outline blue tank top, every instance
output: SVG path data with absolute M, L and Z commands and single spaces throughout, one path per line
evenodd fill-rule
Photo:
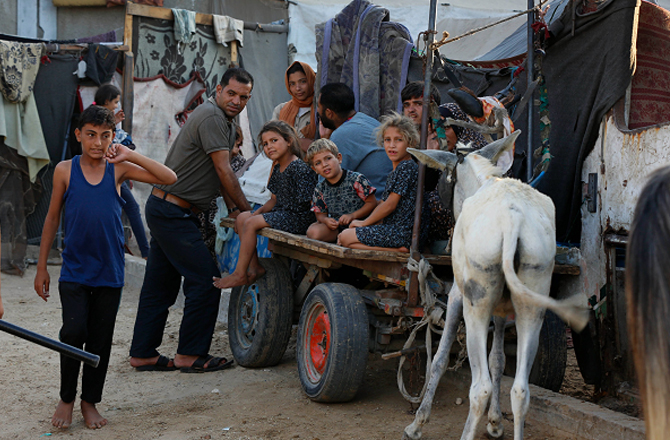
M 93 287 L 124 287 L 124 236 L 121 218 L 121 211 L 124 204 L 116 189 L 114 164 L 107 163 L 105 173 L 101 182 L 95 186 L 89 183 L 84 176 L 80 164 L 80 156 L 75 156 L 72 161 L 69 185 L 64 195 L 64 207 L 63 224 L 65 233 L 63 259 L 60 281 L 78 283 Z

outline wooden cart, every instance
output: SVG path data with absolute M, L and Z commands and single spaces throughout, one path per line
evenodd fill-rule
M 341 402 L 353 399 L 362 381 L 369 352 L 380 353 L 398 352 L 406 340 L 410 330 L 425 314 L 418 297 L 414 297 L 405 289 L 411 273 L 407 267 L 408 253 L 361 250 L 351 249 L 264 227 L 259 234 L 268 238 L 273 257 L 260 260 L 267 272 L 252 285 L 234 288 L 231 293 L 228 316 L 230 346 L 237 362 L 244 367 L 266 367 L 279 363 L 287 347 L 293 325 L 298 322 L 297 361 L 301 383 L 306 394 L 313 400 L 325 402 Z M 532 382 L 550 389 L 560 387 L 565 369 L 566 349 L 564 324 L 554 315 L 548 313 L 542 332 L 540 346 L 531 378 Z M 423 255 L 439 277 L 447 281 L 451 279 L 451 257 L 447 255 Z M 556 264 L 554 272 L 561 275 L 579 275 L 579 267 Z M 233 219 L 223 219 L 222 226 L 233 227 Z M 512 332 L 511 349 L 505 348 L 508 355 L 515 355 Z M 513 367 L 516 362 L 507 362 Z

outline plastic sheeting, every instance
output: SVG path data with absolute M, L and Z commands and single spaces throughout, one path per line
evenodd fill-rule
M 519 10 L 526 10 L 527 0 L 502 0 L 496 2 L 495 9 L 491 9 L 490 2 L 481 0 L 463 1 L 450 1 L 448 5 L 440 4 L 437 10 L 437 28 L 439 35 L 443 31 L 448 31 L 452 37 L 512 15 Z M 316 70 L 315 46 L 316 48 L 315 26 L 332 18 L 347 5 L 349 1 L 331 1 L 326 5 L 317 0 L 298 0 L 289 3 L 290 28 L 287 42 L 295 48 L 295 60 L 306 62 Z M 505 24 L 494 27 L 478 35 L 445 45 L 441 49 L 442 54 L 452 59 L 465 60 L 472 60 L 492 49 L 520 26 L 526 20 L 522 17 Z M 415 43 L 420 32 L 426 31 L 428 26 L 429 2 L 424 0 L 410 2 L 397 0 L 377 0 L 373 3 L 389 10 L 390 20 L 403 24 L 408 28 Z
M 252 96 L 247 105 L 247 110 L 251 134 L 255 138 L 265 122 L 270 120 L 275 106 L 291 98 L 286 90 L 284 78 L 285 72 L 288 67 L 287 34 L 259 32 L 244 30 L 244 47 L 239 49 L 240 55 L 240 65 L 252 74 L 254 78 L 254 85 Z

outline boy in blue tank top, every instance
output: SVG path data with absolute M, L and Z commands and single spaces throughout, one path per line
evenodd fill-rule
M 120 196 L 120 186 L 127 179 L 156 184 L 173 184 L 177 179 L 176 174 L 165 166 L 119 144 L 110 145 L 114 137 L 115 120 L 112 112 L 100 106 L 91 106 L 82 113 L 75 134 L 82 147 L 82 154 L 57 165 L 54 172 L 52 197 L 44 225 L 34 286 L 38 295 L 46 301 L 49 296 L 50 279 L 47 269 L 47 258 L 57 231 L 61 214 L 64 208 L 63 222 L 65 233 L 62 269 L 59 284 L 63 323 L 59 336 L 61 341 L 101 356 L 99 365 L 96 369 L 85 364 L 82 379 L 81 410 L 86 426 L 95 430 L 107 424 L 107 420 L 100 415 L 95 406 L 100 402 L 110 356 L 114 326 L 124 282 L 124 240 L 121 211 L 124 202 Z M 56 428 L 67 428 L 71 424 L 80 366 L 80 362 L 61 354 L 61 376 L 60 399 L 51 422 Z

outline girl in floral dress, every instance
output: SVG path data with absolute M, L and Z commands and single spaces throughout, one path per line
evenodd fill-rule
M 413 122 L 407 117 L 393 113 L 382 118 L 382 123 L 379 128 L 377 140 L 384 148 L 393 166 L 393 171 L 388 175 L 382 200 L 366 220 L 355 220 L 350 223 L 350 228 L 339 234 L 338 242 L 343 246 L 360 249 L 407 252 L 410 246 L 413 225 L 418 177 L 418 165 L 412 159 L 407 149 L 417 147 L 419 140 L 419 135 Z
M 252 283 L 265 272 L 258 260 L 256 252 L 256 235 L 261 228 L 268 227 L 296 234 L 305 234 L 306 230 L 315 220 L 315 214 L 310 210 L 312 197 L 317 181 L 317 174 L 301 159 L 302 155 L 296 130 L 284 121 L 270 121 L 264 125 L 259 134 L 259 141 L 265 155 L 273 161 L 273 167 L 267 187 L 273 194 L 271 199 L 255 212 L 247 211 L 240 214 L 236 219 L 235 228 L 240 236 L 240 250 L 237 265 L 233 273 L 223 278 L 214 277 L 214 285 L 219 288 L 228 288 Z

